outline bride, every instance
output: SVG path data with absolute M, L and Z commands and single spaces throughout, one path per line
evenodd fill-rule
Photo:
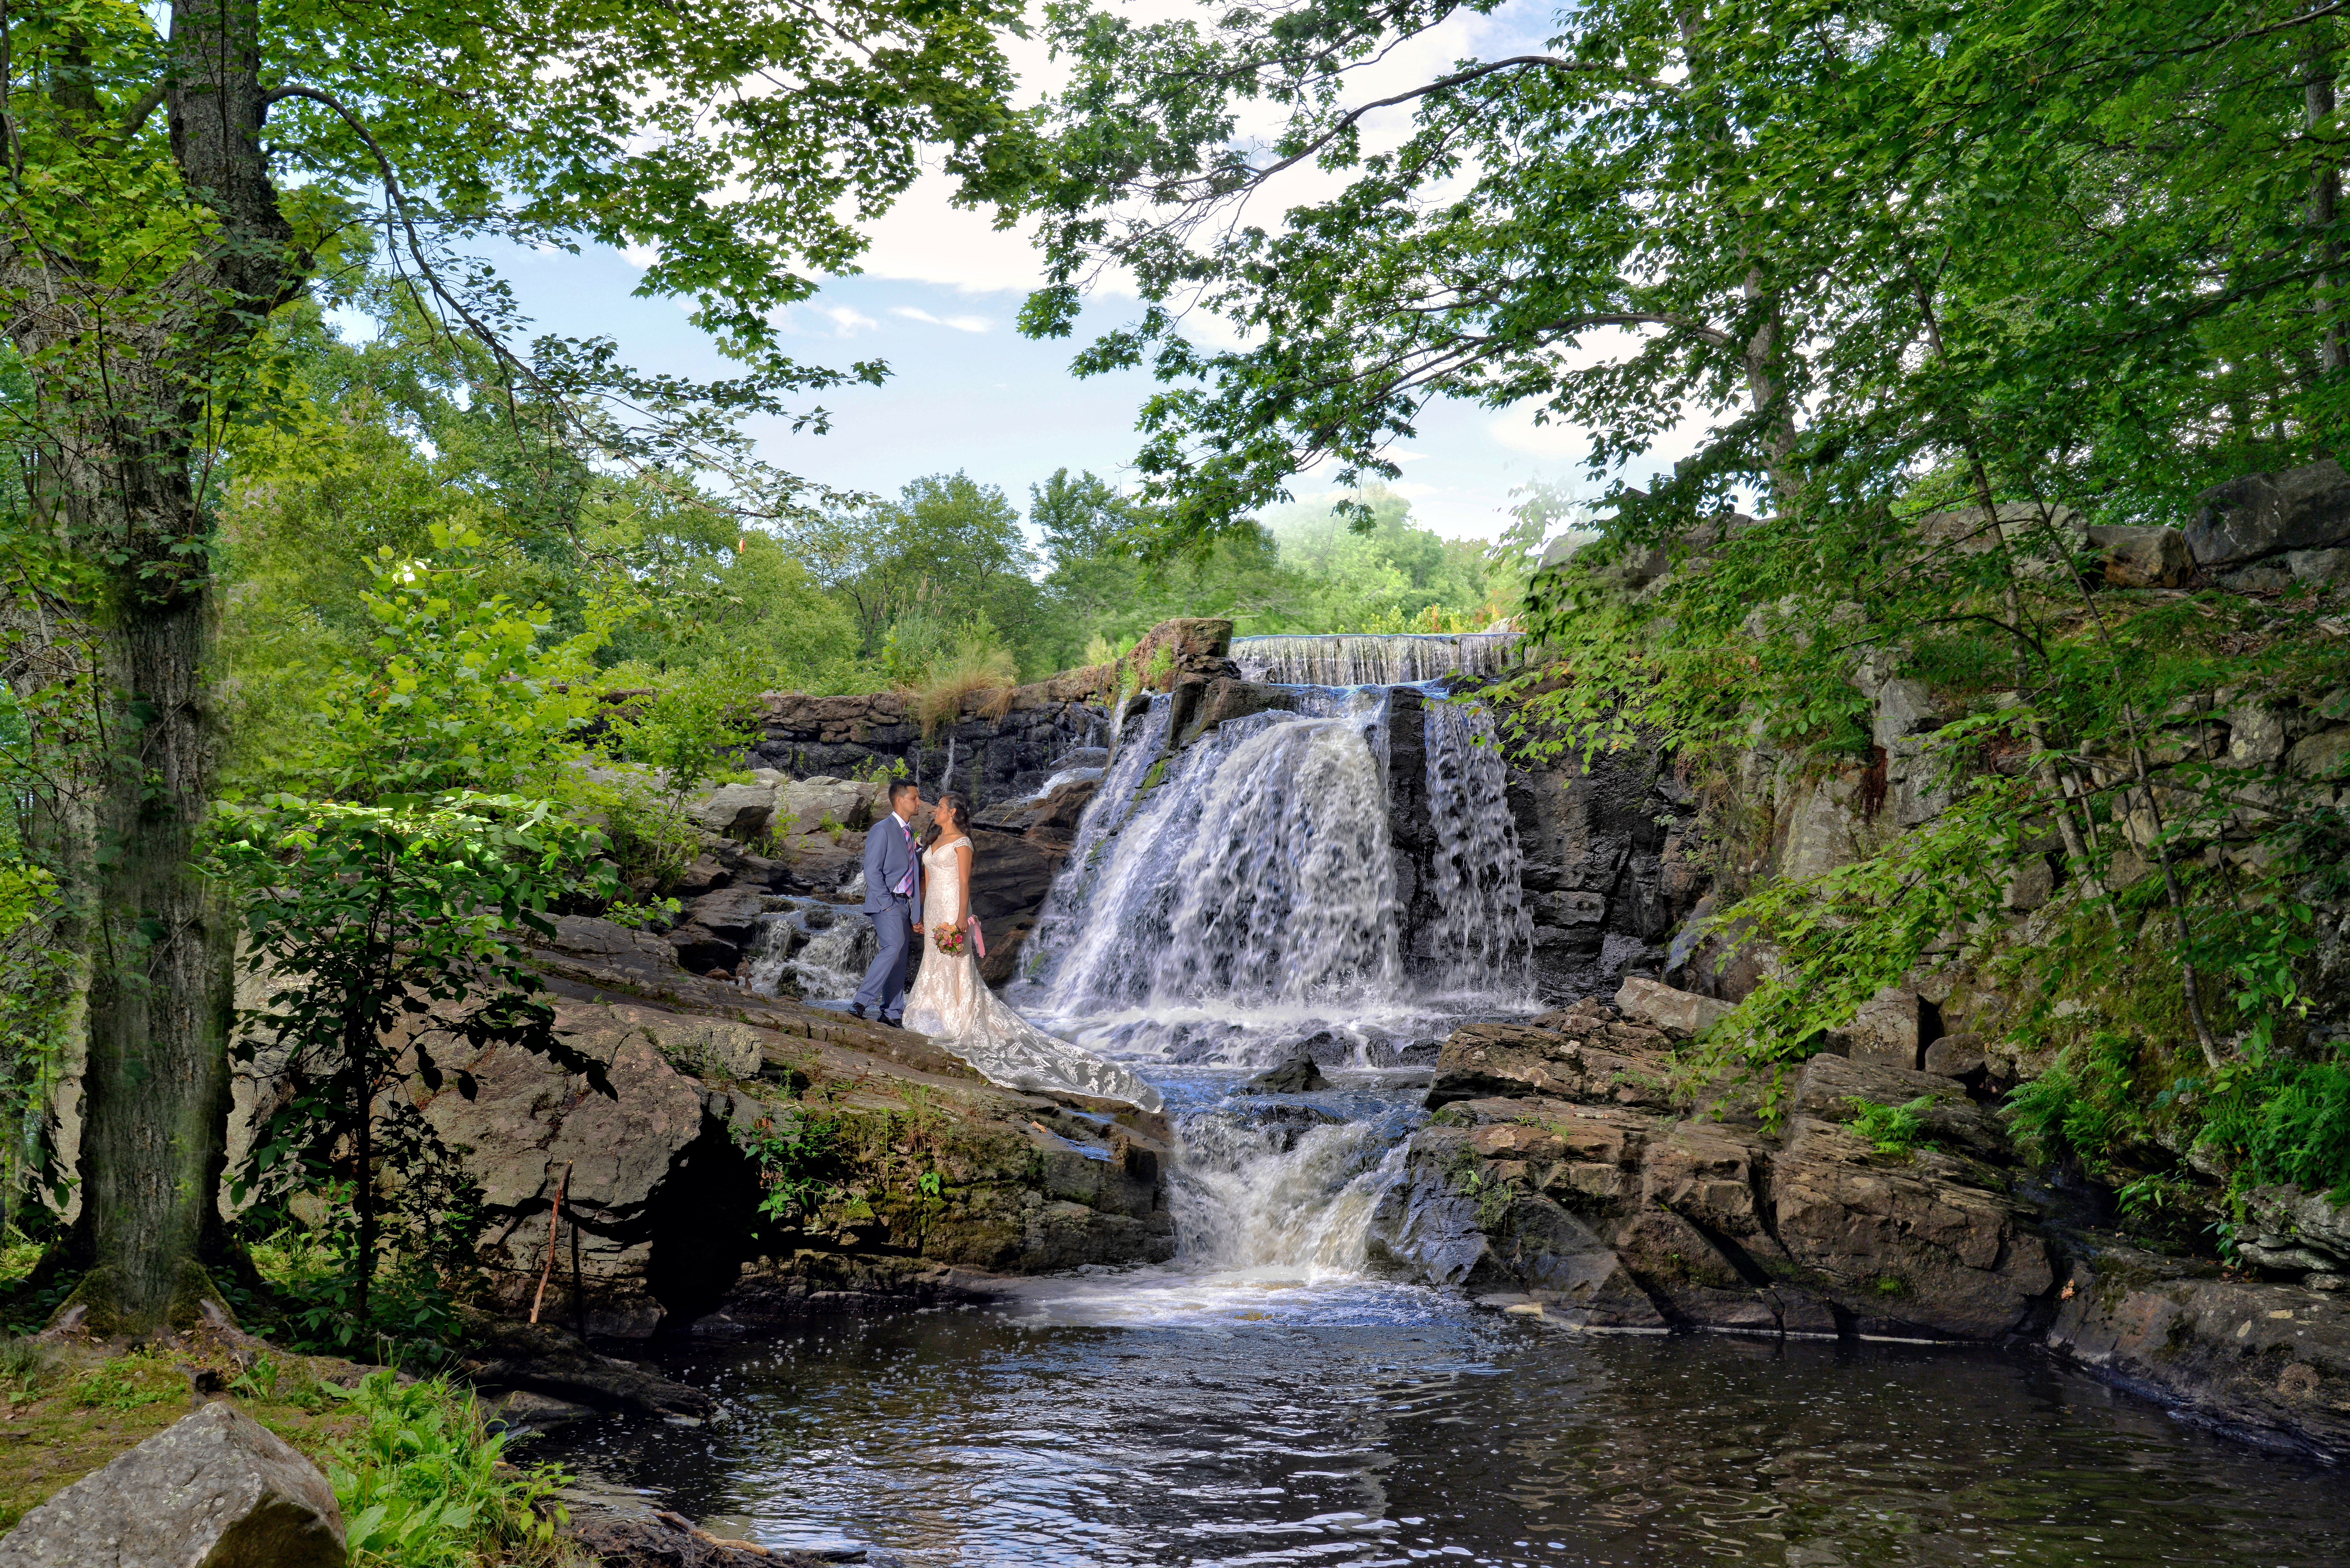
M 1129 1071 L 1038 1030 L 993 993 L 980 976 L 970 937 L 969 892 L 974 850 L 965 830 L 966 809 L 961 795 L 948 792 L 938 800 L 923 860 L 926 890 L 920 927 L 930 943 L 901 1017 L 904 1027 L 934 1038 L 995 1084 L 1027 1090 L 1055 1090 L 1124 1101 L 1151 1112 L 1163 1108 L 1159 1092 Z

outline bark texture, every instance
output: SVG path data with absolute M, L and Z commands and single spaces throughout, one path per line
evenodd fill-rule
M 207 699 L 214 639 L 208 469 L 219 421 L 236 399 L 239 370 L 269 314 L 298 287 L 306 263 L 292 251 L 259 140 L 265 101 L 258 79 L 257 12 L 246 0 L 184 0 L 172 7 L 170 68 L 161 100 L 183 192 L 211 220 L 180 261 L 146 269 L 31 229 L 0 242 L 0 280 L 11 306 L 9 332 L 34 376 L 42 420 L 33 496 L 43 521 L 98 576 L 87 615 L 98 644 L 106 716 L 84 797 L 58 810 L 57 829 L 66 840 L 73 940 L 88 953 L 77 1219 L 68 1254 L 87 1274 L 70 1311 L 100 1333 L 140 1333 L 192 1313 L 210 1288 L 200 1265 L 216 1240 L 229 1085 L 231 916 L 192 865 L 214 787 L 218 736 Z M 124 130 L 86 91 L 66 85 L 53 90 L 53 105 L 96 146 Z

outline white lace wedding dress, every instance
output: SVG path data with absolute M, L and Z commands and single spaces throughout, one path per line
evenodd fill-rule
M 971 841 L 959 837 L 925 851 L 922 952 L 917 979 L 904 1006 L 903 1026 L 930 1036 L 998 1085 L 1027 1090 L 1056 1090 L 1127 1102 L 1153 1112 L 1163 1108 L 1159 1092 L 1127 1069 L 1043 1032 L 994 995 L 980 976 L 972 945 L 951 956 L 936 949 L 935 932 L 962 917 L 961 879 L 954 852 Z

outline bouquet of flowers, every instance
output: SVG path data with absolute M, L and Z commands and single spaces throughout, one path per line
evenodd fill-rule
M 949 956 L 959 955 L 963 950 L 965 943 L 965 933 L 961 928 L 950 926 L 940 926 L 933 934 L 934 943 L 939 951 Z

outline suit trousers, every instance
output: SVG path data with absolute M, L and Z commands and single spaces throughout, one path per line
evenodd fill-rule
M 893 1020 L 903 1012 L 906 985 L 906 974 L 912 939 L 913 908 L 911 898 L 894 897 L 887 909 L 866 912 L 874 924 L 879 949 L 854 997 L 855 1003 Z

